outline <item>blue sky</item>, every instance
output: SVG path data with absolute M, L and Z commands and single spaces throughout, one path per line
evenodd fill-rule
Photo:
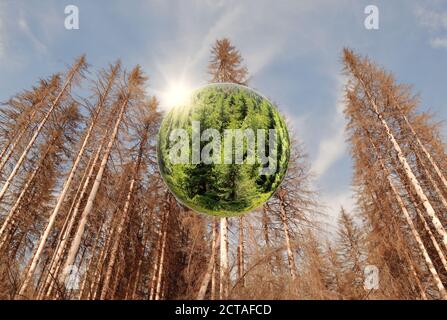
M 351 184 L 352 164 L 345 141 L 342 97 L 341 50 L 345 45 L 368 56 L 395 74 L 399 81 L 412 84 L 421 97 L 421 109 L 434 111 L 438 120 L 447 120 L 447 0 L 415 1 L 405 0 L 383 1 L 344 0 L 330 1 L 199 0 L 99 1 L 36 1 L 0 0 L 0 100 L 4 100 L 20 90 L 30 87 L 39 78 L 61 70 L 77 56 L 85 52 L 93 71 L 119 58 L 128 69 L 139 63 L 150 77 L 148 92 L 162 96 L 172 84 L 183 83 L 192 88 L 205 83 L 208 78 L 206 71 L 210 47 L 216 38 L 229 37 L 240 51 L 251 74 L 250 85 L 277 103 L 294 128 L 297 139 L 304 143 L 315 177 L 315 185 L 327 207 L 327 213 L 335 218 L 340 205 L 353 208 Z M 66 30 L 64 26 L 64 7 L 70 4 L 78 5 L 80 12 L 80 30 Z M 366 5 L 376 5 L 379 9 L 379 30 L 367 30 L 364 26 Z

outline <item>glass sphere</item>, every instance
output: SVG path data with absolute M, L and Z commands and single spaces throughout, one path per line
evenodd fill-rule
M 209 85 L 196 89 L 182 102 L 173 107 L 165 117 L 160 127 L 158 139 L 158 161 L 161 174 L 165 182 L 178 201 L 197 212 L 222 217 L 237 216 L 257 208 L 267 201 L 279 186 L 286 173 L 290 154 L 290 144 L 288 132 L 284 120 L 274 105 L 267 99 L 250 88 L 235 84 L 224 83 Z

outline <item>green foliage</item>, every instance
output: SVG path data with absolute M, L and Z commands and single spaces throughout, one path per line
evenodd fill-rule
M 219 216 L 234 216 L 250 211 L 261 205 L 269 199 L 281 182 L 286 172 L 290 153 L 290 143 L 287 129 L 284 121 L 275 107 L 269 101 L 247 87 L 233 84 L 213 84 L 197 90 L 192 94 L 188 102 L 171 110 L 162 123 L 159 134 L 158 147 L 158 155 L 160 170 L 165 181 L 179 201 L 199 212 Z M 221 154 L 223 160 L 224 141 L 224 129 L 252 129 L 256 135 L 257 129 L 264 129 L 266 146 L 265 154 L 269 159 L 269 163 L 276 156 L 277 167 L 275 172 L 268 175 L 260 174 L 260 167 L 268 167 L 268 163 L 262 165 L 256 149 L 256 160 L 254 164 L 246 164 L 247 150 L 247 139 L 244 139 L 243 158 L 244 164 L 231 164 L 217 163 L 207 164 L 201 163 L 172 164 L 169 157 L 169 151 L 174 143 L 168 139 L 173 129 L 183 129 L 187 131 L 191 140 L 192 134 L 192 121 L 200 121 L 200 133 L 209 128 L 215 129 L 220 132 Z M 277 137 L 277 147 L 270 155 L 268 146 L 269 136 L 269 129 L 275 129 Z M 210 142 L 206 141 L 200 141 L 200 150 Z M 191 141 L 188 155 L 192 158 Z M 233 161 L 235 156 L 234 143 L 233 144 Z

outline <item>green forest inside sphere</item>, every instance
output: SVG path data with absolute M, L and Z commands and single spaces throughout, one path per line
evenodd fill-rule
M 290 143 L 286 124 L 275 106 L 265 98 L 248 87 L 234 84 L 211 84 L 193 91 L 185 101 L 171 109 L 161 124 L 158 140 L 158 159 L 161 175 L 169 188 L 180 202 L 198 212 L 216 216 L 236 216 L 250 211 L 260 206 L 270 198 L 280 184 L 286 173 L 290 154 Z

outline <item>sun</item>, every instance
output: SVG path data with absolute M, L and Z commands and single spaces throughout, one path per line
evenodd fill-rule
M 177 82 L 175 83 L 171 83 L 163 93 L 162 96 L 163 100 L 163 104 L 165 104 L 167 108 L 171 108 L 180 104 L 181 104 L 187 100 L 190 94 L 191 90 L 191 88 L 184 83 L 182 82 Z

